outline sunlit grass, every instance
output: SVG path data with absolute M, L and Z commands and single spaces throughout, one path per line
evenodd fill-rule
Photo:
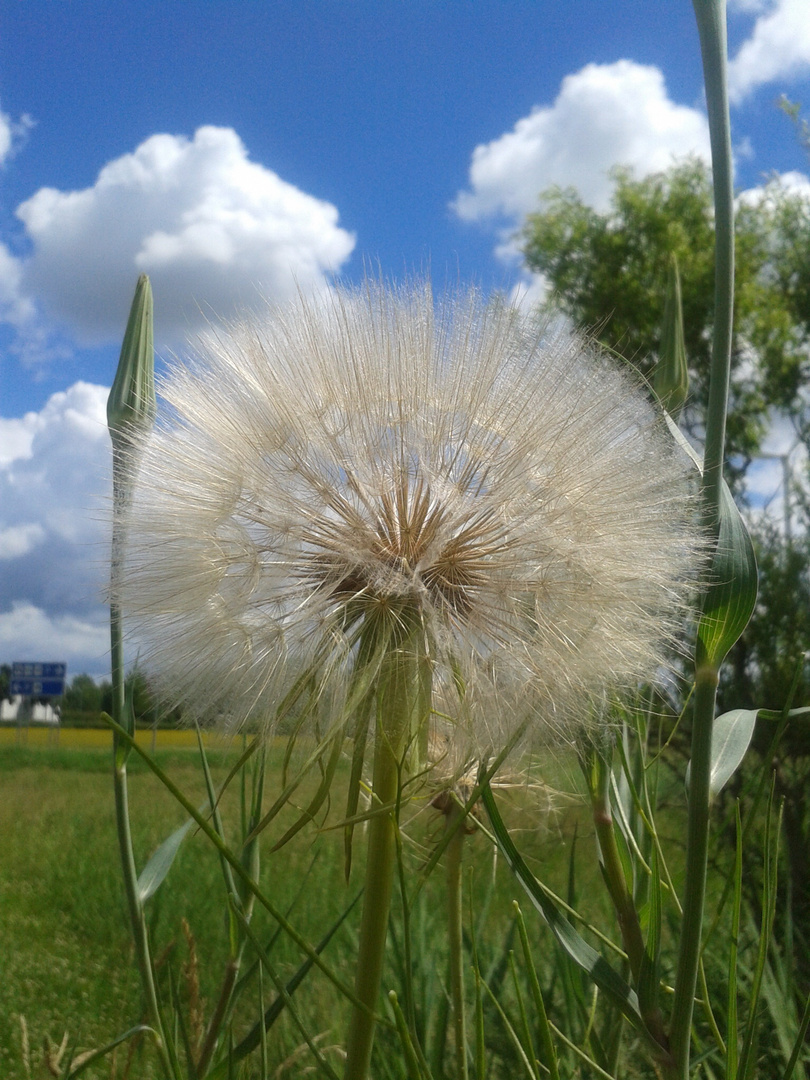
M 20 1015 L 27 1019 L 33 1063 L 41 1062 L 43 1037 L 58 1043 L 67 1029 L 71 1044 L 82 1050 L 107 1042 L 144 1017 L 120 876 L 111 790 L 109 746 L 102 732 L 62 730 L 59 747 L 49 747 L 38 730 L 27 747 L 0 747 L 0 935 L 4 948 L 3 978 L 0 982 L 0 1077 L 27 1080 L 21 1061 Z M 163 982 L 172 967 L 183 1003 L 188 995 L 182 968 L 189 956 L 181 921 L 185 918 L 198 945 L 201 994 L 210 1010 L 226 959 L 227 943 L 220 867 L 208 841 L 192 832 L 186 840 L 166 882 L 147 906 Z M 360 843 L 350 886 L 343 881 L 342 831 L 305 830 L 297 842 L 272 855 L 268 849 L 296 812 L 291 809 L 263 840 L 262 885 L 284 911 L 303 893 L 290 918 L 309 941 L 316 941 L 357 893 L 364 868 Z M 557 798 L 550 814 L 547 795 L 518 777 L 516 789 L 506 795 L 511 821 L 545 880 L 564 892 L 573 825 L 579 827 L 583 890 L 592 892 L 597 873 L 583 803 L 572 798 Z M 511 902 L 516 894 L 514 882 L 482 835 L 467 840 L 465 858 L 474 870 L 474 887 L 481 920 L 479 948 L 494 963 L 502 951 L 512 924 Z M 441 873 L 424 891 L 412 928 L 419 941 L 415 978 L 426 1007 L 444 998 L 445 946 L 443 907 L 434 890 L 441 887 Z M 134 849 L 140 868 L 164 837 L 183 822 L 183 812 L 150 773 L 139 768 L 131 786 Z M 157 758 L 198 806 L 204 802 L 204 786 L 191 732 L 158 732 Z M 321 976 L 310 977 L 297 1000 L 312 1033 L 322 1033 L 326 1044 L 340 1039 L 347 1006 Z M 406 829 L 405 858 L 415 876 L 442 830 L 441 820 L 424 799 Z M 327 950 L 330 961 L 348 980 L 356 941 L 357 911 Z M 285 1018 L 272 1029 L 272 1058 L 280 1064 L 301 1044 L 299 1035 Z M 211 759 L 220 782 L 242 748 L 241 739 L 226 743 L 213 739 Z M 282 936 L 274 947 L 273 958 L 287 978 L 301 961 L 297 951 Z M 386 986 L 401 985 L 401 931 L 396 918 Z M 226 828 L 236 834 L 239 795 L 234 784 L 221 804 Z M 129 1075 L 144 1080 L 157 1076 L 150 1050 L 142 1047 Z M 280 754 L 270 753 L 269 793 L 274 797 L 278 789 Z M 262 941 L 269 940 L 274 927 L 259 910 L 253 922 Z M 554 784 L 569 789 L 572 776 L 566 763 L 554 766 Z M 87 1071 L 91 1080 L 111 1077 L 110 1060 Z M 118 1076 L 122 1076 L 128 1050 L 121 1048 L 117 1056 Z M 545 933 L 531 914 L 534 936 Z M 329 821 L 339 821 L 340 809 L 334 806 Z M 246 1020 L 235 1027 L 244 1034 Z

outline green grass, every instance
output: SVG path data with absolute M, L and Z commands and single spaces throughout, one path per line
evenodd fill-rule
M 143 1018 L 118 860 L 109 750 L 71 743 L 64 731 L 60 746 L 0 746 L 0 939 L 3 957 L 0 984 L 0 1078 L 28 1080 L 22 1064 L 20 1015 L 24 1016 L 29 1033 L 33 1080 L 44 1077 L 42 1039 L 58 1043 L 67 1030 L 70 1045 L 85 1050 L 108 1042 Z M 172 972 L 186 1017 L 189 992 L 187 923 L 195 943 L 204 1011 L 211 1012 L 227 956 L 224 892 L 219 861 L 207 839 L 191 831 L 166 881 L 147 907 L 165 998 Z M 363 876 L 363 836 L 358 828 L 351 884 L 344 884 L 342 831 L 307 827 L 286 847 L 272 855 L 268 848 L 298 814 L 290 805 L 263 837 L 261 886 L 309 942 L 315 943 L 357 892 Z M 576 827 L 577 892 L 586 916 L 615 936 L 612 917 L 601 884 L 589 815 L 581 798 L 548 793 L 522 778 L 499 792 L 505 815 L 521 849 L 540 878 L 559 893 L 566 894 L 569 856 Z M 512 899 L 520 899 L 535 948 L 539 977 L 559 1006 L 566 991 L 551 938 L 485 837 L 478 831 L 465 844 L 466 881 L 471 880 L 481 969 L 506 1006 L 514 1010 L 514 994 L 508 973 L 508 949 L 515 947 Z M 412 980 L 417 1027 L 436 1061 L 441 1058 L 445 1043 L 446 957 L 442 865 L 423 890 L 412 914 Z M 136 861 L 141 868 L 155 847 L 184 820 L 184 813 L 134 753 L 131 757 L 130 799 Z M 337 1047 L 343 1037 L 346 1002 L 320 973 L 313 973 L 294 998 L 308 1029 L 327 1047 Z M 403 832 L 407 885 L 411 889 L 442 831 L 441 818 L 424 796 L 409 808 Z M 271 1074 L 286 1063 L 279 1076 L 297 1076 L 309 1062 L 299 1033 L 285 1013 L 270 1033 Z M 155 757 L 196 806 L 206 799 L 197 752 L 181 747 L 159 748 Z M 515 1079 L 514 1051 L 497 1016 L 488 1005 L 486 1020 L 493 1066 L 490 1077 Z M 351 985 L 359 912 L 357 908 L 324 954 L 341 978 Z M 401 993 L 405 978 L 401 912 L 396 891 L 385 986 Z M 384 1027 L 379 1028 L 375 1073 L 379 1080 L 400 1080 L 403 1074 L 396 1036 Z M 273 945 L 272 960 L 287 979 L 302 961 L 297 948 L 282 935 Z M 110 1058 L 87 1071 L 88 1080 L 123 1080 L 129 1049 L 121 1047 L 112 1066 Z M 571 791 L 578 779 L 572 763 L 552 762 L 545 778 L 556 791 Z M 150 1080 L 158 1075 L 149 1045 L 140 1044 L 128 1075 L 134 1080 Z M 242 746 L 238 742 L 209 750 L 215 778 L 221 782 Z M 234 841 L 239 814 L 238 783 L 233 784 L 221 802 L 226 831 Z M 279 791 L 281 748 L 270 749 L 266 807 Z M 257 1015 L 254 985 L 234 1027 L 239 1039 Z M 261 941 L 269 942 L 276 927 L 258 905 L 252 923 Z M 328 822 L 339 822 L 343 789 L 339 773 Z M 339 1074 L 338 1050 L 326 1051 Z M 296 795 L 299 806 L 308 800 L 305 789 Z M 265 979 L 266 999 L 274 995 Z
M 70 1045 L 85 1049 L 105 1043 L 142 1018 L 142 1008 L 132 952 L 118 859 L 108 751 L 66 746 L 0 747 L 0 936 L 4 960 L 0 991 L 0 1076 L 23 1079 L 20 1015 L 26 1018 L 35 1077 L 42 1074 L 42 1040 L 46 1037 L 58 1044 L 67 1030 Z M 181 920 L 190 926 L 199 955 L 201 992 L 210 1009 L 226 958 L 224 899 L 218 860 L 204 836 L 189 834 L 166 882 L 149 904 L 156 955 L 166 953 L 165 969 L 172 967 L 185 994 L 182 971 L 189 952 Z M 281 909 L 291 906 L 314 857 L 318 859 L 292 916 L 297 928 L 314 943 L 356 892 L 362 877 L 362 838 L 359 834 L 351 886 L 343 883 L 341 830 L 320 833 L 309 827 L 290 846 L 263 858 L 262 884 Z M 166 791 L 133 755 L 130 787 L 134 842 L 139 867 L 185 816 Z M 583 806 L 566 800 L 559 816 L 525 808 L 535 797 L 519 787 L 513 820 L 542 866 L 545 879 L 564 888 L 566 848 L 563 838 L 573 817 L 583 818 Z M 421 942 L 420 959 L 430 957 L 424 989 L 425 999 L 442 995 L 443 915 L 439 870 L 436 882 L 425 890 L 412 927 Z M 310 1025 L 328 1041 L 341 1039 L 345 1005 L 331 986 L 316 973 L 296 999 Z M 489 907 L 481 948 L 494 952 L 511 922 L 510 901 L 517 891 L 503 866 L 497 869 L 497 889 Z M 160 763 L 198 806 L 204 799 L 204 787 L 196 753 L 175 748 L 156 752 Z M 410 871 L 417 872 L 441 831 L 438 814 L 424 807 L 405 833 Z M 472 836 L 467 845 L 481 891 L 487 891 L 493 870 L 492 851 L 484 837 Z M 357 918 L 330 945 L 328 957 L 349 983 Z M 274 1059 L 282 1062 L 302 1041 L 286 1019 L 273 1029 Z M 301 961 L 295 948 L 281 937 L 272 954 L 287 977 Z M 237 748 L 212 751 L 214 771 L 221 780 Z M 150 1052 L 143 1050 L 130 1075 L 145 1080 L 154 1075 Z M 238 820 L 236 784 L 223 801 L 225 822 Z M 274 929 L 265 913 L 257 909 L 254 924 L 263 941 Z M 398 940 L 395 928 L 388 985 L 397 985 Z M 109 1061 L 88 1071 L 90 1078 L 111 1076 Z M 269 791 L 278 783 L 278 763 L 271 764 Z M 275 836 L 292 821 L 292 810 L 274 827 Z M 125 1047 L 117 1055 L 118 1076 L 127 1057 Z

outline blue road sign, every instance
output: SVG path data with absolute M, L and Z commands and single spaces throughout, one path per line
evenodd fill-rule
M 12 679 L 10 683 L 10 692 L 12 696 L 20 695 L 37 697 L 44 696 L 61 696 L 64 692 L 65 685 L 64 680 L 56 680 Z
M 10 682 L 10 691 L 12 695 L 35 696 L 59 696 L 64 693 L 67 664 L 59 662 L 14 662 L 12 666 L 12 676 Z

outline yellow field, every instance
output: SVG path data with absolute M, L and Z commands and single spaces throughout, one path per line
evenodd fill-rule
M 90 749 L 112 748 L 112 734 L 109 730 L 85 728 L 63 728 L 40 725 L 19 728 L 11 725 L 0 727 L 0 746 L 55 747 Z M 153 731 L 148 729 L 136 732 L 136 741 L 145 747 L 161 749 L 178 748 L 197 748 L 196 732 L 190 729 Z M 205 746 L 225 749 L 233 739 L 215 732 L 203 732 Z

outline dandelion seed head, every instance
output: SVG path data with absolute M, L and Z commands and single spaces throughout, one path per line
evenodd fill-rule
M 533 709 L 540 724 L 563 725 L 586 714 L 591 697 L 655 677 L 682 619 L 699 554 L 685 465 L 637 383 L 575 334 L 555 334 L 503 304 L 487 304 L 474 292 L 436 302 L 424 284 L 395 290 L 371 284 L 292 304 L 208 334 L 188 361 L 176 362 L 161 388 L 165 409 L 154 431 L 140 440 L 138 480 L 126 522 L 126 571 L 120 599 L 146 665 L 170 699 L 200 718 L 271 716 L 284 680 L 316 659 L 335 676 L 350 670 L 361 628 L 378 623 L 393 633 L 417 620 L 439 688 L 464 683 L 465 713 L 495 738 Z

